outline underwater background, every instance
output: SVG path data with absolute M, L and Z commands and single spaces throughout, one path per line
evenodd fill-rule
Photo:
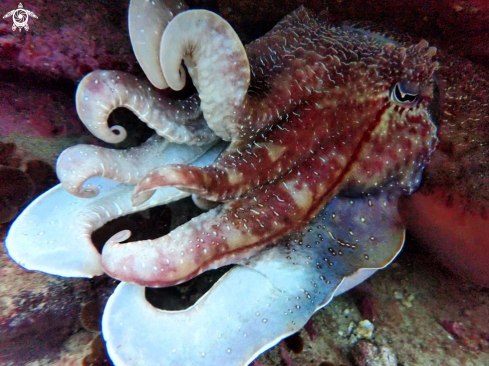
M 406 202 L 402 211 L 409 228 L 405 247 L 394 263 L 316 313 L 303 330 L 289 337 L 256 359 L 252 365 L 311 365 L 316 366 L 393 365 L 489 365 L 489 225 L 487 209 L 489 201 L 488 141 L 489 137 L 488 73 L 489 59 L 489 4 L 482 0 L 450 1 L 441 0 L 381 1 L 340 0 L 322 1 L 217 1 L 186 1 L 191 9 L 207 9 L 218 13 L 233 26 L 244 44 L 262 36 L 291 11 L 303 5 L 333 22 L 352 21 L 353 25 L 366 21 L 401 32 L 416 40 L 425 39 L 440 49 L 471 63 L 463 68 L 468 84 L 482 80 L 478 102 L 485 118 L 469 130 L 453 128 L 440 146 L 445 155 L 433 157 L 437 164 L 426 168 L 433 178 L 423 185 L 419 194 L 443 200 L 447 217 L 440 225 L 453 226 L 453 220 L 477 226 L 474 243 L 466 246 L 455 237 L 432 238 L 426 231 L 415 231 L 419 221 L 418 210 L 431 212 L 426 200 Z M 3 241 L 12 221 L 35 198 L 58 183 L 54 168 L 57 157 L 64 148 L 81 143 L 109 146 L 90 135 L 78 119 L 74 97 L 78 82 L 89 72 L 100 69 L 125 71 L 137 75 L 144 75 L 133 54 L 127 30 L 128 1 L 32 1 L 22 4 L 39 17 L 29 19 L 29 30 L 13 31 L 11 18 L 0 19 L 0 233 Z M 106 276 L 90 279 L 67 279 L 26 271 L 10 260 L 2 245 L 0 257 L 0 365 L 110 365 L 100 334 L 100 317 L 106 302 L 118 282 Z M 167 207 L 126 218 L 94 234 L 94 241 L 101 244 L 122 227 L 142 228 L 146 232 L 165 233 L 198 213 L 189 201 L 186 207 Z M 160 307 L 167 309 L 187 306 L 205 292 L 221 273 L 217 273 L 168 290 L 165 294 L 146 294 L 170 299 Z M 111 123 L 126 126 L 132 137 L 116 146 L 122 148 L 138 145 L 152 134 L 130 112 L 118 110 L 111 117 Z M 17 1 L 6 0 L 0 4 L 2 16 L 19 5 Z M 467 228 L 451 228 L 464 237 Z M 161 219 L 169 223 L 161 228 Z M 457 150 L 452 145 L 464 147 Z

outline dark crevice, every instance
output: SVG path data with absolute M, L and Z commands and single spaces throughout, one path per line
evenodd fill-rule
M 430 113 L 432 120 L 435 125 L 439 127 L 442 116 L 443 107 L 442 103 L 440 87 L 440 81 L 435 74 L 434 78 L 435 80 L 433 88 L 433 97 L 429 106 L 428 109 Z
M 117 125 L 122 126 L 127 132 L 127 137 L 122 142 L 115 144 L 103 143 L 100 145 L 110 149 L 126 149 L 138 146 L 142 144 L 155 134 L 155 131 L 149 127 L 143 122 L 131 111 L 125 108 L 117 108 L 109 115 L 108 122 L 109 127 Z
M 194 278 L 179 285 L 163 288 L 146 288 L 145 296 L 148 302 L 158 309 L 172 311 L 185 310 L 193 305 L 226 273 L 235 265 L 229 265 L 213 270 L 207 271 Z
M 130 230 L 132 234 L 128 241 L 133 241 L 153 239 L 166 235 L 172 230 L 204 212 L 194 205 L 191 198 L 189 197 L 168 204 L 155 207 L 139 212 L 114 219 L 92 233 L 92 241 L 100 253 L 101 253 L 104 243 L 117 233 L 123 230 Z
M 192 218 L 204 212 L 194 205 L 190 197 L 169 204 L 153 208 L 112 220 L 92 234 L 92 241 L 100 253 L 104 245 L 113 235 L 123 230 L 130 230 L 132 234 L 128 241 L 134 241 L 158 238 L 167 234 L 177 227 L 187 222 Z M 204 294 L 211 288 L 214 283 L 232 267 L 231 265 L 208 271 L 184 283 L 174 286 L 163 288 L 146 288 L 146 299 L 154 306 L 163 310 L 182 310 L 191 306 Z
M 78 83 L 70 79 L 60 77 L 54 78 L 40 72 L 38 72 L 23 70 L 22 71 L 9 69 L 5 70 L 0 68 L 0 83 L 14 83 L 18 86 L 25 88 L 32 89 L 51 90 L 60 91 L 70 95 L 75 95 L 76 89 Z
M 149 239 L 155 239 L 169 233 L 171 224 L 172 214 L 170 209 L 164 205 L 118 218 L 109 222 L 102 227 L 96 230 L 92 234 L 92 241 L 97 249 L 101 254 L 104 244 L 114 235 L 123 230 L 127 230 L 131 231 L 132 235 L 127 241 L 133 241 Z

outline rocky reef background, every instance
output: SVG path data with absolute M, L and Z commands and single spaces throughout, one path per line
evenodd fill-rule
M 57 182 L 53 169 L 56 158 L 62 149 L 77 143 L 99 143 L 87 133 L 77 118 L 74 102 L 76 85 L 83 76 L 95 69 L 112 69 L 142 74 L 131 49 L 127 29 L 127 2 L 99 1 L 59 1 L 33 0 L 22 4 L 37 15 L 39 19 L 30 19 L 30 31 L 12 32 L 10 19 L 0 19 L 0 220 L 2 241 L 11 221 L 30 201 Z M 255 361 L 253 365 L 312 365 L 316 366 L 367 365 L 489 365 L 489 292 L 454 275 L 413 240 L 407 240 L 406 248 L 395 263 L 356 289 L 340 297 L 316 315 L 301 333 L 281 343 Z M 55 278 L 44 274 L 27 272 L 11 262 L 3 249 L 0 255 L 0 365 L 81 365 L 108 365 L 97 327 L 100 312 L 115 283 L 106 277 L 89 280 Z M 197 0 L 188 2 L 191 8 L 205 8 L 219 13 L 231 23 L 246 44 L 269 30 L 288 13 L 303 4 L 333 21 L 345 20 L 378 22 L 416 37 L 424 38 L 443 49 L 487 68 L 489 64 L 489 3 L 483 0 L 450 1 L 442 0 L 385 0 L 275 1 Z M 6 0 L 0 6 L 1 15 L 18 7 L 18 1 Z M 131 117 L 124 114 L 112 116 L 132 125 Z M 177 300 L 186 296 L 186 291 L 177 293 Z M 151 213 L 147 225 L 151 227 Z M 143 130 L 140 140 L 146 136 Z

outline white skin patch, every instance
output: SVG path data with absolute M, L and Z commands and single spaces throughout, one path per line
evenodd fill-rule
M 236 185 L 242 182 L 243 180 L 243 173 L 240 172 L 235 169 L 230 169 L 226 168 L 226 170 L 229 182 L 232 185 Z
M 302 210 L 306 211 L 312 206 L 313 198 L 313 193 L 306 184 L 302 185 L 302 188 L 297 188 L 296 182 L 288 182 L 287 185 L 289 194 L 293 199 L 296 206 Z
M 250 245 L 259 241 L 261 237 L 254 236 L 248 231 L 244 232 L 240 230 L 232 229 L 226 232 L 226 240 L 231 250 Z
M 278 160 L 287 149 L 285 146 L 276 145 L 271 143 L 261 143 L 261 147 L 262 146 L 267 149 L 268 154 L 271 161 L 274 162 Z

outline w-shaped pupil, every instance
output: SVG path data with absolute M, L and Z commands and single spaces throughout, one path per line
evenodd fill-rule
M 400 84 L 396 84 L 394 91 L 394 98 L 397 102 L 402 103 L 411 103 L 415 101 L 416 101 L 417 95 L 418 94 L 414 94 L 404 93 L 401 89 Z

